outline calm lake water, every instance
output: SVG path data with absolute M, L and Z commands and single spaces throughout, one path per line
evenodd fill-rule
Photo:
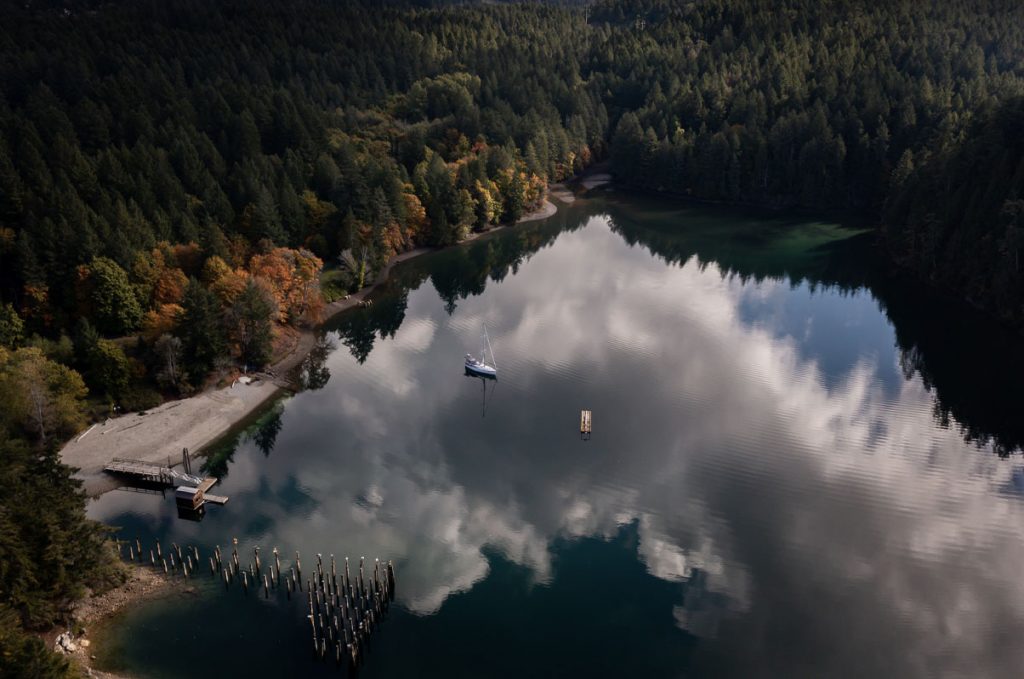
M 179 520 L 172 499 L 118 490 L 90 504 L 90 516 L 123 528 L 123 536 L 226 548 L 237 536 L 240 553 L 301 550 L 307 570 L 318 553 L 393 559 L 397 575 L 397 605 L 373 640 L 362 677 L 1020 676 L 1024 662 L 1024 470 L 1018 449 L 1024 436 L 1021 342 L 969 311 L 875 272 L 870 236 L 832 223 L 690 207 L 609 193 L 581 201 L 543 222 L 522 225 L 465 246 L 416 259 L 398 268 L 372 307 L 337 318 L 302 374 L 309 389 L 282 401 L 218 451 L 206 464 L 224 479 L 215 492 L 232 498 L 198 523 Z M 194 580 L 200 591 L 146 604 L 118 617 L 99 632 L 101 664 L 148 677 L 265 677 L 338 675 L 333 665 L 312 661 L 303 603 L 225 591 L 207 575 Z M 488 328 L 499 371 L 497 383 L 463 376 L 463 354 L 478 351 L 482 323 Z M 577 424 L 582 407 L 594 411 L 593 440 L 581 442 Z

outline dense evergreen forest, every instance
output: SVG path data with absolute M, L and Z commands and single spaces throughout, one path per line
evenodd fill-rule
M 326 301 L 365 285 L 393 254 L 418 246 L 451 244 L 491 225 L 515 221 L 543 201 L 545 186 L 607 160 L 620 186 L 710 200 L 854 211 L 879 221 L 881 242 L 898 265 L 999 315 L 1012 326 L 1024 324 L 1024 287 L 1020 259 L 1024 213 L 1024 8 L 1010 0 L 892 2 L 793 0 L 607 0 L 591 3 L 386 4 L 332 1 L 68 0 L 5 5 L 0 38 L 0 464 L 4 480 L 21 479 L 31 465 L 49 468 L 50 485 L 10 482 L 0 492 L 0 564 L 22 564 L 0 572 L 0 654 L 46 664 L 46 652 L 18 632 L 56 622 L 85 585 L 102 586 L 114 577 L 98 555 L 100 534 L 85 521 L 76 487 L 54 451 L 92 416 L 188 393 L 242 366 L 263 365 L 295 327 L 317 322 Z M 30 526 L 22 506 L 35 506 L 37 520 Z

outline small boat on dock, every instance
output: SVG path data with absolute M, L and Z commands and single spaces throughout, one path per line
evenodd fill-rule
M 478 359 L 471 354 L 466 354 L 465 359 L 465 368 L 467 373 L 478 376 L 496 378 L 497 371 L 493 353 L 490 346 L 489 340 L 485 325 L 482 332 L 480 358 Z

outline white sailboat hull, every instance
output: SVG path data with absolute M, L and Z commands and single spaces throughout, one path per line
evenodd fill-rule
M 474 360 L 466 360 L 465 365 L 466 370 L 477 375 L 487 376 L 496 377 L 496 368 Z

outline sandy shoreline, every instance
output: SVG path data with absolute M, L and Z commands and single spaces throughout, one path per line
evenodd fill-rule
M 181 464 L 183 448 L 188 448 L 192 455 L 201 454 L 203 449 L 219 439 L 290 385 L 282 377 L 302 362 L 316 344 L 316 328 L 302 330 L 288 353 L 264 373 L 255 373 L 255 382 L 209 390 L 191 397 L 166 403 L 148 411 L 127 414 L 98 423 L 64 445 L 60 453 L 62 462 L 78 470 L 75 476 L 83 481 L 84 490 L 89 497 L 96 497 L 123 485 L 118 479 L 104 472 L 104 467 L 115 457 L 129 458 L 157 464 L 176 466 Z M 395 265 L 426 253 L 437 252 L 438 248 L 417 248 L 393 257 L 371 284 L 341 300 L 326 305 L 322 324 L 336 315 L 359 304 L 386 280 Z M 516 224 L 548 218 L 557 212 L 557 207 L 546 198 L 540 208 L 524 216 Z M 508 227 L 499 226 L 482 233 L 474 233 L 452 248 Z

